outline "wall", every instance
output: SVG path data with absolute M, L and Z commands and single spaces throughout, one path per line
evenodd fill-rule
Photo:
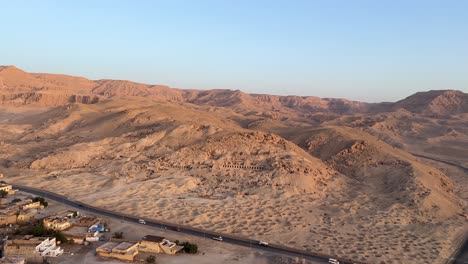
M 155 242 L 145 241 L 141 241 L 138 249 L 143 252 L 160 253 L 161 251 L 161 249 L 159 243 Z

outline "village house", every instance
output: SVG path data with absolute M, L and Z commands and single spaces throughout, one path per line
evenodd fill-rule
M 1 259 L 0 260 L 0 264 L 25 264 L 25 258 L 21 256 L 7 256 Z
M 20 256 L 24 258 L 27 263 L 42 263 L 43 257 L 55 257 L 63 254 L 63 249 L 56 246 L 56 242 L 55 238 L 34 238 L 30 239 L 19 239 L 7 240 L 4 247 L 4 256 Z
M 5 191 L 10 195 L 14 194 L 15 192 L 15 190 L 13 190 L 12 185 L 4 183 L 0 183 L 0 191 Z
M 146 252 L 156 253 L 175 254 L 179 251 L 183 249 L 183 246 L 179 246 L 163 237 L 149 235 L 145 235 L 139 243 L 139 248 L 138 246 L 139 251 Z
M 95 217 L 84 216 L 79 218 L 75 221 L 75 224 L 76 226 L 89 227 L 96 224 L 99 224 L 100 220 L 99 218 Z
M 66 229 L 72 226 L 72 224 L 71 220 L 67 217 L 61 217 L 51 216 L 53 217 L 48 217 L 43 219 L 43 223 L 45 228 L 47 229 L 51 229 L 61 231 Z
M 138 243 L 122 242 L 123 243 L 112 242 L 108 242 L 103 245 L 97 248 L 96 251 L 97 255 L 101 257 L 110 258 L 115 258 L 120 260 L 129 261 L 134 261 L 135 257 L 138 253 Z
M 36 246 L 35 251 L 39 253 L 42 257 L 56 257 L 62 254 L 63 254 L 64 250 L 57 246 L 55 238 L 46 238 L 46 239 L 42 241 L 39 245 Z
M 31 202 L 33 201 L 29 199 L 25 201 L 26 202 L 22 204 L 18 207 L 22 210 L 35 209 L 39 208 L 40 209 L 44 208 L 44 207 L 39 201 L 35 202 Z
M 15 211 L 8 210 L 10 211 L 2 211 L 0 214 L 0 225 L 16 224 L 17 222 L 17 216 Z
M 91 231 L 86 227 L 85 227 L 74 226 L 69 229 L 63 232 L 63 235 L 69 240 L 73 240 L 76 244 L 81 244 L 85 241 L 92 242 L 99 241 L 100 236 L 98 231 Z
M 30 209 L 28 210 L 24 210 L 20 211 L 17 217 L 17 222 L 27 222 L 32 221 L 30 220 L 35 218 L 33 217 L 37 214 L 37 210 L 35 209 Z

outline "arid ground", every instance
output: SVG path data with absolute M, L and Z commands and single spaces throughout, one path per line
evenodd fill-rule
M 10 66 L 0 68 L 0 170 L 6 181 L 42 188 L 104 208 L 267 241 L 320 253 L 371 263 L 444 263 L 468 228 L 468 149 L 468 94 L 452 90 L 421 92 L 394 103 L 368 103 L 311 97 L 260 95 L 228 90 L 186 90 L 114 80 L 88 80 L 84 78 L 51 74 L 32 74 Z

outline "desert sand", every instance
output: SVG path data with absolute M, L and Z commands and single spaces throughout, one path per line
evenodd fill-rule
M 240 235 L 307 250 L 369 263 L 444 263 L 467 229 L 467 179 L 468 155 L 468 94 L 458 91 L 433 91 L 416 94 L 395 103 L 371 104 L 340 99 L 246 94 L 240 91 L 218 90 L 203 91 L 175 89 L 160 85 L 137 84 L 128 81 L 100 80 L 93 81 L 78 77 L 49 74 L 30 74 L 13 67 L 0 67 L 0 169 L 6 181 L 47 189 L 87 203 L 113 210 L 231 234 Z

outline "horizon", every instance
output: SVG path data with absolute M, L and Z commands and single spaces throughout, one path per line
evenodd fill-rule
M 0 67 L 13 67 L 21 71 L 31 74 L 41 74 L 62 75 L 79 78 L 84 78 L 91 81 L 101 81 L 105 80 L 118 81 L 130 82 L 150 86 L 165 86 L 171 89 L 186 90 L 203 90 L 207 91 L 214 90 L 220 90 L 239 91 L 246 94 L 255 95 L 269 95 L 273 96 L 294 97 L 317 97 L 323 99 L 338 99 L 372 104 L 385 103 L 394 103 L 405 99 L 417 93 L 421 93 L 435 91 L 447 91 L 464 92 L 464 91 L 453 89 L 429 90 L 417 91 L 417 92 L 405 95 L 401 98 L 394 101 L 383 101 L 373 102 L 352 100 L 352 99 L 341 97 L 321 97 L 313 95 L 307 95 L 285 94 L 286 95 L 263 93 L 253 93 L 238 89 L 225 89 L 221 88 L 207 89 L 196 89 L 180 87 L 174 87 L 163 84 L 151 83 L 147 83 L 137 82 L 132 80 L 120 79 L 91 79 L 85 76 L 81 76 L 65 74 L 61 73 L 49 72 L 27 72 L 20 68 L 15 65 L 0 65 Z
M 240 90 L 247 93 L 338 98 L 371 103 L 396 101 L 420 91 L 439 90 L 453 90 L 468 91 L 468 35 L 466 31 L 468 21 L 463 10 L 468 9 L 468 3 L 453 1 L 416 1 L 409 3 L 402 1 L 389 1 L 374 3 L 370 1 L 346 2 L 270 1 L 223 3 L 212 1 L 201 1 L 196 3 L 143 1 L 136 3 L 125 1 L 112 1 L 69 3 L 57 1 L 31 2 L 3 3 L 5 12 L 0 21 L 11 26 L 3 28 L 2 33 L 10 38 L 0 44 L 0 64 L 10 64 L 28 72 L 57 73 L 94 79 L 116 79 L 148 84 L 161 84 L 176 88 L 205 90 L 218 89 Z

